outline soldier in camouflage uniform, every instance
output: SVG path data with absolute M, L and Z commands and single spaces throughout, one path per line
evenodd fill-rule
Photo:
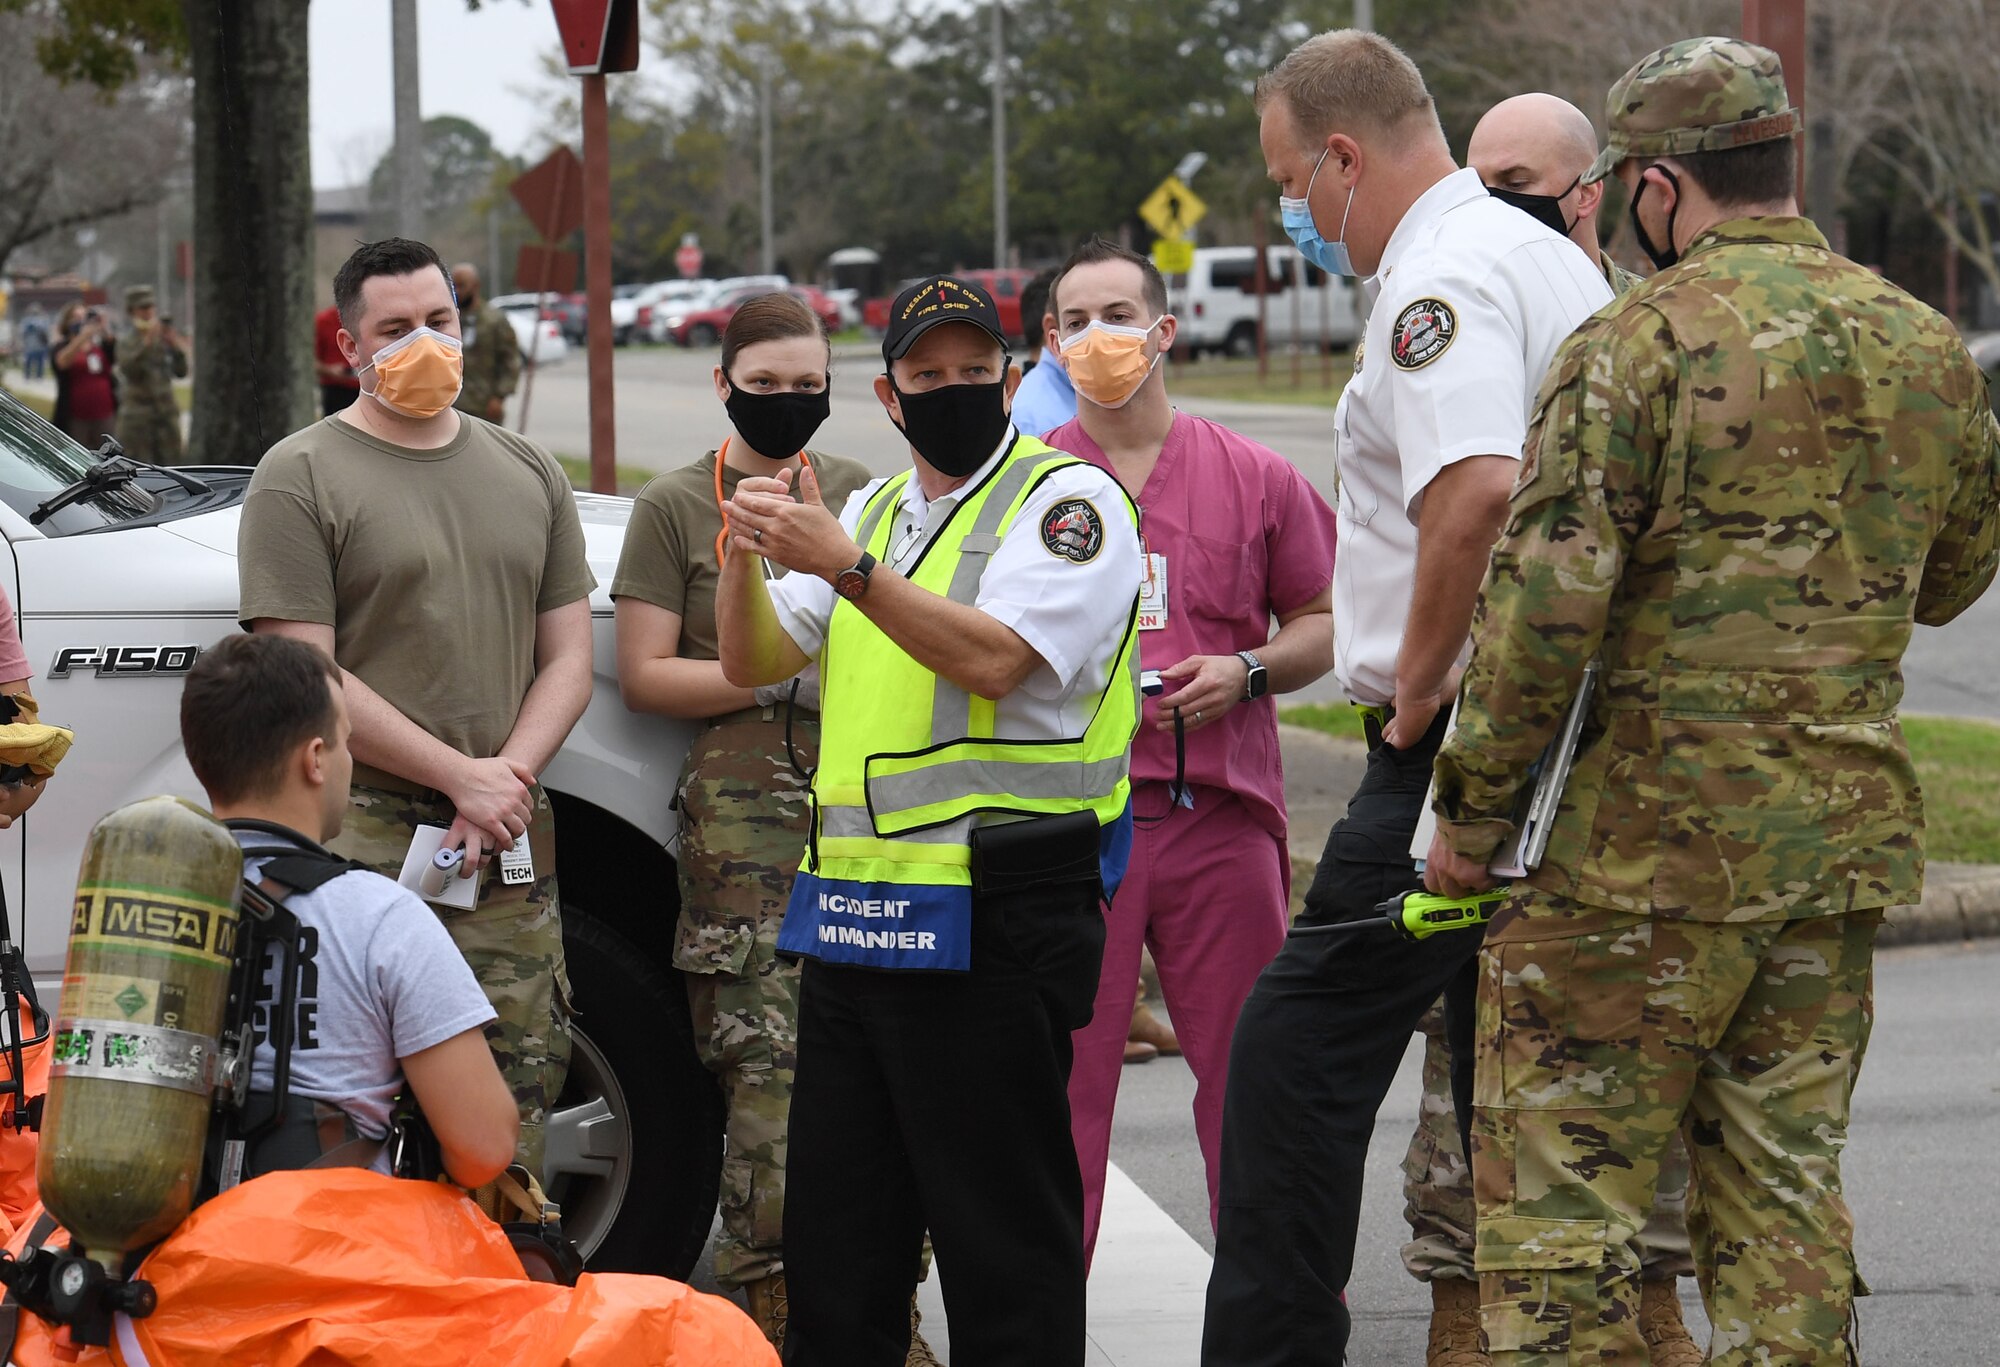
M 1474 1253 L 1475 1217 L 1473 1187 L 1453 1107 L 1442 1003 L 1427 1014 L 1419 1029 L 1424 1034 L 1423 1091 L 1417 1125 L 1403 1164 L 1405 1213 L 1413 1234 L 1403 1251 L 1404 1264 L 1414 1277 L 1431 1284 L 1447 1281 L 1458 1297 L 1456 1314 L 1433 1320 L 1429 1359 L 1440 1367 L 1483 1367 L 1489 1360 L 1481 1344 Z M 1581 184 L 1600 150 L 1588 115 L 1558 96 L 1532 92 L 1502 101 L 1481 118 L 1467 144 L 1467 159 L 1493 194 L 1573 241 L 1599 267 L 1615 295 L 1640 285 L 1643 278 L 1617 264 L 1601 247 L 1598 213 L 1604 200 L 1602 183 Z M 1653 1367 L 1699 1367 L 1704 1355 L 1683 1324 L 1675 1281 L 1694 1272 L 1684 1216 L 1689 1170 L 1685 1147 L 1676 1135 L 1665 1152 L 1651 1216 L 1634 1241 L 1642 1272 L 1641 1323 Z
M 1694 1166 L 1688 1221 L 1717 1364 L 1852 1361 L 1852 1298 L 1860 1290 L 1839 1169 L 1853 1083 L 1867 1036 L 1873 939 L 1884 907 L 1916 900 L 1922 887 L 1921 795 L 1895 715 L 1912 624 L 1944 624 L 1981 595 L 2000 560 L 2000 442 L 1981 375 L 1948 322 L 1872 273 L 1833 254 L 1793 200 L 1796 126 L 1775 54 L 1735 39 L 1675 43 L 1637 63 L 1609 94 L 1609 143 L 1590 178 L 1616 172 L 1629 190 L 1637 236 L 1661 272 L 1583 325 L 1561 351 L 1541 394 L 1510 513 L 1482 594 L 1459 723 L 1437 762 L 1439 830 L 1426 878 L 1448 893 L 1479 885 L 1527 766 L 1554 733 L 1593 653 L 1604 667 L 1544 861 L 1494 922 L 1482 957 L 1475 1135 L 1482 1315 L 1494 1362 L 1505 1367 L 1648 1359 L 1637 1325 L 1635 1238 L 1670 1135 L 1685 1136 Z
M 783 1347 L 789 1311 L 782 1234 L 789 1117 L 796 1060 L 800 967 L 776 952 L 779 931 L 808 835 L 808 773 L 818 752 L 817 690 L 809 680 L 757 690 L 737 689 L 722 679 L 713 609 L 720 571 L 723 500 L 747 473 L 767 473 L 795 460 L 809 460 L 828 504 L 838 507 L 869 479 L 859 462 L 799 448 L 817 424 L 787 428 L 787 414 L 824 397 L 829 353 L 818 318 L 794 297 L 777 293 L 739 309 L 724 334 L 717 386 L 736 430 L 723 449 L 653 478 L 637 496 L 611 591 L 617 603 L 621 690 L 629 707 L 701 721 L 680 775 L 679 918 L 672 962 L 686 977 L 697 1052 L 721 1084 L 726 1101 L 726 1141 L 715 1265 L 720 1286 L 743 1289 L 750 1312 L 775 1345 Z
M 181 341 L 168 320 L 159 318 L 153 288 L 142 284 L 126 290 L 125 307 L 131 326 L 118 345 L 117 371 L 121 383 L 115 436 L 127 456 L 156 465 L 179 465 L 183 456 L 180 410 L 174 391 L 174 380 L 188 376 L 189 362 Z
M 457 314 L 444 266 L 430 246 L 395 237 L 363 245 L 340 267 L 334 289 L 343 355 L 363 378 L 357 403 L 286 438 L 265 454 L 249 487 L 239 528 L 240 616 L 253 630 L 282 632 L 318 645 L 341 664 L 355 720 L 352 810 L 334 850 L 395 878 L 420 825 L 440 826 L 480 881 L 471 911 L 434 904 L 499 1016 L 489 1033 L 521 1112 L 519 1161 L 540 1175 L 547 1115 L 568 1070 L 570 1001 L 562 948 L 553 811 L 535 776 L 555 756 L 588 703 L 591 685 L 590 570 L 572 489 L 555 459 L 517 434 L 460 416 L 436 390 L 457 362 Z M 428 359 L 413 383 L 407 370 L 380 371 L 373 357 L 413 335 Z
M 497 424 L 505 423 L 505 402 L 518 386 L 523 360 L 517 335 L 504 313 L 481 297 L 479 273 L 474 265 L 462 262 L 452 268 L 451 276 L 459 304 L 464 356 L 463 385 L 454 407 Z

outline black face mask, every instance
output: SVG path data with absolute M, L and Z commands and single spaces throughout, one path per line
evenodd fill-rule
M 1565 221 L 1560 204 L 1561 200 L 1578 187 L 1580 176 L 1563 191 L 1555 195 L 1531 194 L 1495 186 L 1487 187 L 1493 197 L 1524 212 L 1559 235 L 1568 237 L 1574 225 L 1573 221 Z
M 951 477 L 969 476 L 992 455 L 1009 423 L 1004 382 L 950 385 L 919 393 L 908 393 L 895 386 L 892 376 L 890 385 L 900 402 L 904 420 L 898 427 L 919 455 L 942 474 Z M 1003 357 L 1003 377 L 1011 361 Z
M 1676 190 L 1676 204 L 1667 213 L 1667 242 L 1664 249 L 1656 247 L 1641 224 L 1639 216 L 1639 203 L 1648 183 L 1642 177 L 1632 195 L 1628 207 L 1628 213 L 1638 245 L 1660 271 L 1676 265 L 1680 257 L 1673 245 L 1673 230 L 1679 204 L 1680 181 L 1671 169 L 1662 166 L 1652 169 L 1659 169 Z
M 730 392 L 724 406 L 736 430 L 756 453 L 775 461 L 788 460 L 802 451 L 830 414 L 830 390 L 823 388 L 815 392 L 783 392 L 760 394 L 743 391 L 729 381 Z

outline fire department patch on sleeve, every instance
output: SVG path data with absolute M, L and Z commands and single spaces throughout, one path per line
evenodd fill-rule
M 1069 498 L 1057 502 L 1043 517 L 1040 528 L 1041 540 L 1048 552 L 1077 564 L 1089 563 L 1101 552 L 1104 542 L 1104 529 L 1101 515 L 1090 501 L 1080 498 Z
M 1456 335 L 1457 323 L 1455 312 L 1448 303 L 1436 298 L 1423 298 L 1414 302 L 1399 314 L 1391 330 L 1391 353 L 1394 364 L 1403 370 L 1416 370 L 1428 365 L 1448 349 Z

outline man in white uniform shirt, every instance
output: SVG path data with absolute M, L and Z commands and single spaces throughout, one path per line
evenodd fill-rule
M 748 687 L 789 679 L 816 656 L 821 672 L 822 730 L 811 835 L 780 934 L 779 951 L 804 957 L 784 1233 L 790 1300 L 789 1367 L 901 1367 L 923 1234 L 931 1231 L 953 1337 L 986 1362 L 1082 1367 L 1084 1349 L 1083 1189 L 1069 1127 L 1070 1033 L 1090 1020 L 1105 941 L 1101 907 L 1130 850 L 1129 749 L 1137 720 L 1136 626 L 1141 567 L 1133 506 L 1112 475 L 1015 432 L 1008 409 L 1018 382 L 991 297 L 973 283 L 930 276 L 894 300 L 875 392 L 910 446 L 911 469 L 855 493 L 839 519 L 821 504 L 810 468 L 801 471 L 803 503 L 789 497 L 789 477 L 741 480 L 727 510 L 731 541 L 716 601 L 721 664 L 730 683 Z M 759 558 L 792 572 L 767 584 Z
M 1288 232 L 1304 256 L 1333 273 L 1363 276 L 1375 297 L 1352 379 L 1337 409 L 1339 550 L 1334 577 L 1335 675 L 1352 700 L 1367 710 L 1368 770 L 1328 843 L 1295 929 L 1246 1002 L 1233 1043 L 1223 1135 L 1220 1213 L 1203 1348 L 1206 1367 L 1343 1362 L 1349 1322 L 1341 1296 L 1351 1270 L 1367 1141 L 1413 1027 L 1444 991 L 1461 1125 L 1470 1101 L 1470 1030 L 1478 933 L 1457 931 L 1410 943 L 1378 929 L 1327 935 L 1312 928 L 1374 918 L 1377 903 L 1420 886 L 1409 849 L 1468 645 L 1472 611 L 1517 471 L 1532 401 L 1556 348 L 1575 325 L 1611 298 L 1608 285 L 1573 244 L 1489 195 L 1475 172 L 1455 167 L 1420 72 L 1396 47 L 1373 33 L 1343 29 L 1305 41 L 1259 83 L 1260 139 Z

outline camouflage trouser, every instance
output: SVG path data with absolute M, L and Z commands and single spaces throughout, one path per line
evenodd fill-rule
M 1418 1279 L 1474 1278 L 1473 1258 L 1475 1213 L 1472 1180 L 1466 1165 L 1450 1088 L 1449 1063 L 1441 999 L 1418 1025 L 1425 1038 L 1423 1089 L 1419 1117 L 1403 1164 L 1405 1212 L 1413 1236 L 1403 1249 L 1404 1266 Z M 1645 1279 L 1654 1280 L 1694 1275 L 1685 1218 L 1690 1161 L 1678 1132 L 1671 1139 L 1662 1161 L 1651 1215 L 1633 1242 Z
M 722 1231 L 716 1247 L 716 1281 L 725 1288 L 743 1285 L 783 1271 L 781 1237 L 788 1123 L 797 1045 L 799 964 L 776 956 L 777 936 L 807 835 L 806 784 L 789 765 L 784 746 L 784 707 L 767 722 L 757 708 L 725 718 L 703 730 L 690 749 L 680 780 L 682 828 L 678 862 L 682 907 L 674 963 L 686 973 L 697 1050 L 705 1066 L 717 1076 L 726 1097 L 727 1131 L 721 1190 Z M 793 742 L 801 764 L 809 767 L 817 750 L 818 726 L 812 714 L 800 712 L 793 717 Z
M 1671 1135 L 1683 1134 L 1693 1165 L 1687 1217 L 1702 1294 L 1714 1329 L 1708 1362 L 1724 1366 L 1845 1362 L 1853 1298 L 1860 1289 L 1852 1252 L 1853 1223 L 1839 1181 L 1852 1086 L 1870 1026 L 1872 955 L 1879 911 L 1792 921 L 1711 923 L 1606 914 L 1537 892 L 1516 903 L 1526 912 L 1481 951 L 1475 1134 L 1482 1319 L 1496 1367 L 1543 1367 L 1648 1360 L 1638 1318 L 1638 1260 L 1633 1248 Z
M 128 402 L 119 411 L 116 422 L 116 438 L 126 454 L 136 460 L 158 465 L 176 465 L 182 462 L 183 450 L 179 409 Z
M 479 898 L 470 912 L 434 907 L 499 1016 L 486 1032 L 501 1071 L 522 1112 L 517 1159 L 538 1176 L 542 1169 L 545 1119 L 565 1080 L 569 1060 L 568 985 L 564 968 L 553 812 L 546 793 L 532 787 L 533 815 L 528 832 L 535 877 L 529 884 L 506 885 L 492 861 L 481 871 Z M 418 795 L 355 785 L 342 832 L 330 848 L 395 879 L 399 875 L 417 825 L 450 826 L 456 812 L 448 799 L 434 792 Z

